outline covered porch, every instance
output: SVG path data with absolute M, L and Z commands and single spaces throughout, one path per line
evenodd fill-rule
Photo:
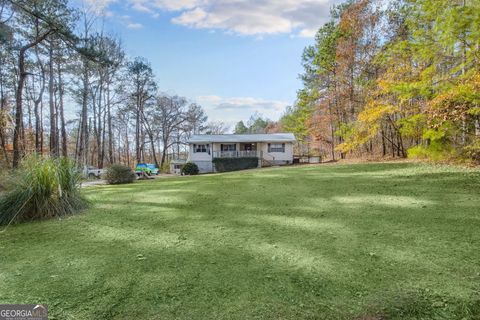
M 260 151 L 249 151 L 243 150 L 245 151 L 214 151 L 213 154 L 213 158 L 234 158 L 253 157 L 262 158 L 262 152 Z
M 250 158 L 255 157 L 262 158 L 262 154 L 261 150 L 260 143 L 253 142 L 251 143 L 213 143 L 213 158 L 244 158 L 242 157 Z

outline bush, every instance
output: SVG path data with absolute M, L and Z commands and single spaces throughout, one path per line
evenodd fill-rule
M 115 164 L 111 166 L 110 166 L 107 170 L 104 177 L 105 179 L 108 183 L 113 185 L 118 184 L 125 184 L 132 183 L 136 180 L 136 176 L 135 174 L 130 167 L 125 166 L 123 165 Z
M 0 195 L 3 191 L 7 190 L 8 178 L 6 170 L 4 173 L 0 168 Z
M 477 138 L 474 142 L 464 148 L 463 153 L 466 158 L 473 161 L 476 164 L 480 164 L 480 138 Z
M 182 175 L 198 175 L 199 173 L 199 169 L 196 163 L 189 162 L 185 164 L 181 171 Z
M 65 216 L 73 214 L 87 207 L 88 203 L 80 192 L 80 183 L 81 175 L 71 160 L 65 159 L 45 159 L 35 156 L 23 161 L 21 166 L 18 170 L 14 171 L 11 181 L 6 192 L 0 199 L 0 225 Z
M 166 174 L 170 173 L 170 166 L 171 162 L 169 161 L 165 161 L 162 165 L 160 169 L 160 172 Z
M 215 166 L 216 171 L 221 172 L 225 172 L 243 170 L 257 168 L 259 159 L 258 157 L 246 157 L 242 158 L 216 158 L 212 160 Z

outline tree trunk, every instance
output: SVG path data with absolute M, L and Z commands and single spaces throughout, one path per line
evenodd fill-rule
M 127 165 L 130 166 L 130 147 L 128 133 L 128 124 L 126 125 L 125 136 L 126 153 L 127 161 Z
M 155 165 L 160 169 L 162 167 L 159 164 L 158 160 L 156 155 L 155 144 L 153 137 L 153 135 L 149 135 L 150 141 L 152 152 Z
M 136 99 L 136 130 L 135 137 L 136 159 L 137 163 L 141 163 L 141 147 L 140 143 L 141 135 L 141 118 L 142 112 L 140 103 L 140 99 L 139 94 L 140 96 L 139 88 L 137 88 Z
M 64 111 L 64 91 L 62 73 L 61 67 L 61 63 L 60 60 L 57 64 L 58 81 L 59 99 L 59 110 L 60 114 L 61 132 L 61 146 L 62 156 L 64 157 L 68 157 L 68 149 L 67 138 L 66 125 Z
M 86 151 L 87 146 L 88 114 L 88 100 L 89 78 L 88 70 L 89 66 L 88 61 L 84 57 L 83 66 L 83 76 L 82 83 L 83 87 L 82 96 L 82 106 L 80 123 L 79 134 L 79 140 L 77 154 L 77 159 L 79 167 L 85 167 L 87 162 Z
M 3 125 L 7 125 L 6 124 L 6 119 L 2 119 L 5 117 L 4 110 L 6 109 L 5 106 L 6 102 L 3 93 L 3 88 L 1 89 L 0 100 L 0 115 L 2 118 L 0 118 L 0 145 L 2 148 L 4 155 L 4 156 L 6 163 L 9 163 L 9 159 L 7 150 L 6 149 L 6 142 Z
M 331 151 L 332 161 L 336 161 L 335 150 L 335 131 L 334 129 L 333 122 L 332 120 L 330 125 L 331 129 Z
M 97 165 L 99 168 L 103 168 L 102 141 L 102 110 L 103 88 L 103 79 L 100 79 L 99 86 L 99 92 L 97 102 L 98 100 L 97 108 L 95 109 L 94 120 L 94 128 L 96 141 L 97 155 Z
M 15 125 L 14 129 L 13 142 L 13 168 L 17 168 L 23 153 L 24 132 L 23 125 L 23 92 L 25 81 L 27 75 L 25 71 L 25 54 L 28 48 L 26 46 L 20 50 L 20 56 L 18 65 L 19 73 L 19 78 L 16 93 Z
M 54 65 L 53 48 L 53 44 L 54 43 L 50 42 L 49 49 L 49 99 L 50 121 L 50 156 L 55 158 L 59 156 L 57 138 L 58 127 L 57 124 L 57 117 L 54 98 Z
M 107 83 L 107 117 L 108 137 L 108 145 L 109 163 L 110 165 L 114 163 L 114 157 L 113 142 L 112 121 L 111 109 L 110 92 L 110 85 L 108 81 Z
M 106 131 L 106 126 L 107 118 L 106 120 L 107 114 L 106 110 L 103 110 L 102 123 L 101 127 L 102 131 L 101 142 L 101 150 L 100 154 L 101 160 L 101 168 L 105 167 L 104 166 L 105 156 L 105 149 Z
M 39 94 L 37 98 L 34 102 L 35 129 L 35 149 L 38 154 L 43 154 L 43 130 L 41 112 L 41 108 L 43 99 L 43 95 L 45 90 L 46 84 L 46 74 L 44 66 L 39 56 L 38 50 L 35 50 L 37 58 L 38 63 L 41 71 L 41 85 Z
M 382 125 L 381 135 L 382 143 L 382 156 L 385 157 L 387 152 L 386 148 L 385 133 Z
M 161 161 L 160 166 L 161 168 L 164 164 L 166 159 L 167 150 L 169 149 L 166 148 L 166 144 L 164 141 L 164 145 L 163 147 Z

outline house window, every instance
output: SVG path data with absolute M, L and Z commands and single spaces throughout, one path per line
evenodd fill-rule
M 277 153 L 285 153 L 285 144 L 277 144 L 271 143 L 273 144 L 268 144 L 268 152 Z
M 236 151 L 236 144 L 222 144 L 221 147 L 221 151 Z
M 209 145 L 201 144 L 197 145 L 194 145 L 195 154 L 196 153 L 207 153 Z

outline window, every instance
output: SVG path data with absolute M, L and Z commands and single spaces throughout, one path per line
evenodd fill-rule
M 268 152 L 277 153 L 285 153 L 285 144 L 275 144 L 271 143 L 273 144 L 268 144 Z
M 207 153 L 208 149 L 209 149 L 209 145 L 201 144 L 199 145 L 194 145 L 194 149 L 195 153 Z
M 236 144 L 222 144 L 221 147 L 221 151 L 236 151 Z

